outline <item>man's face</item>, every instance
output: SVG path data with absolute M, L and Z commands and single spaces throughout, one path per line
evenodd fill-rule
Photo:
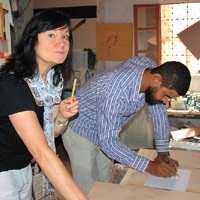
M 177 90 L 172 90 L 168 89 L 165 87 L 149 87 L 145 92 L 145 100 L 149 105 L 162 104 L 166 104 L 169 99 L 172 98 L 177 97 L 179 96 L 177 92 L 175 91 Z

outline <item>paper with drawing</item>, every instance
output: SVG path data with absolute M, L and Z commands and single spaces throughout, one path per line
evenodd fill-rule
M 146 186 L 158 188 L 171 190 L 180 191 L 186 191 L 187 187 L 190 177 L 191 171 L 187 170 L 182 170 L 178 169 L 177 171 L 179 175 L 179 178 L 178 176 L 169 178 L 166 178 L 158 177 L 150 175 L 144 184 Z

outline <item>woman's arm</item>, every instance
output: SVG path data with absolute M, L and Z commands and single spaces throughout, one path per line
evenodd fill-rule
M 32 111 L 25 111 L 10 115 L 9 117 L 15 129 L 20 137 L 23 141 L 27 148 L 41 168 L 43 172 L 48 178 L 49 180 L 64 198 L 68 200 L 86 200 L 88 199 L 75 182 L 61 161 L 54 152 L 47 144 L 46 137 L 39 123 L 35 113 Z
M 59 136 L 61 134 L 65 131 L 67 127 L 68 121 L 71 117 L 76 115 L 78 112 L 78 102 L 75 96 L 72 103 L 69 102 L 71 97 L 61 101 L 60 104 L 55 105 L 55 116 L 54 127 L 54 131 L 55 137 Z

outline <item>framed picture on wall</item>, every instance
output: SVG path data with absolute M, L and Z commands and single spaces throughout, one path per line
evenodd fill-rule
M 132 57 L 133 47 L 132 49 L 133 43 L 133 24 L 125 23 L 122 23 L 118 24 L 97 24 L 96 35 L 96 42 L 97 60 L 112 61 L 123 61 L 131 57 Z

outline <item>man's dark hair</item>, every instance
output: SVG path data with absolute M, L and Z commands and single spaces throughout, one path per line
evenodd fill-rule
M 165 62 L 165 63 L 161 65 L 156 68 L 152 69 L 151 72 L 153 74 L 160 74 L 162 77 L 162 87 L 165 87 L 172 90 L 176 90 L 177 93 L 181 96 L 185 95 L 188 90 L 190 85 L 191 77 L 189 69 L 183 63 L 176 61 L 168 61 L 170 62 Z
M 3 65 L 0 71 L 0 76 L 3 76 L 9 73 L 14 73 L 16 77 L 20 79 L 28 77 L 29 78 L 33 76 L 36 71 L 38 67 L 36 62 L 35 47 L 38 40 L 38 34 L 46 31 L 55 29 L 63 27 L 68 27 L 69 31 L 69 43 L 70 45 L 68 55 L 64 62 L 61 64 L 54 65 L 55 73 L 53 78 L 53 82 L 56 86 L 60 81 L 60 73 L 64 72 L 67 67 L 68 67 L 71 60 L 72 39 L 71 22 L 69 16 L 58 9 L 46 9 L 40 12 L 33 16 L 26 26 L 20 39 L 18 43 L 8 61 L 5 65 Z

